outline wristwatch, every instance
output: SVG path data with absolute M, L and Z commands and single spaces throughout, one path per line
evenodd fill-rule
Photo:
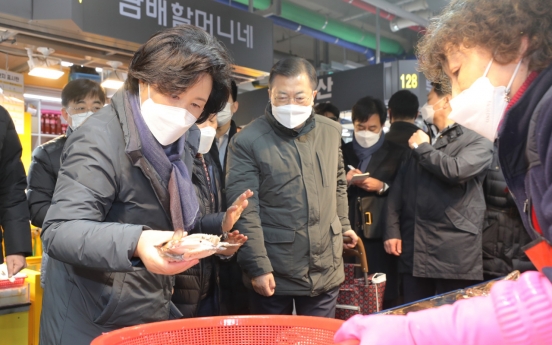
M 381 195 L 387 191 L 389 187 L 386 183 L 384 183 L 382 188 L 376 193 L 379 195 Z
M 417 143 L 413 143 L 412 146 L 413 149 L 417 149 L 418 148 L 418 144 Z

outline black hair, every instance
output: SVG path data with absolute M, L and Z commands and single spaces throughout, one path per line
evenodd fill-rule
M 330 103 L 320 103 L 314 106 L 314 111 L 316 114 L 323 115 L 327 112 L 328 112 L 332 113 L 335 117 L 335 121 L 339 121 L 340 113 L 339 109 L 334 105 Z
M 269 81 L 269 87 L 271 87 L 274 78 L 279 75 L 286 77 L 294 77 L 299 75 L 302 73 L 306 73 L 310 80 L 312 89 L 315 90 L 317 86 L 317 78 L 316 71 L 312 64 L 305 59 L 297 57 L 290 57 L 283 59 L 279 60 L 272 68 L 270 72 Z
M 235 102 L 237 101 L 238 91 L 237 85 L 236 84 L 234 80 L 231 80 L 231 93 L 232 101 Z
M 432 82 L 431 84 L 435 93 L 441 98 L 449 94 L 451 94 L 446 92 L 445 91 L 442 84 L 440 83 Z
M 406 90 L 399 90 L 391 96 L 388 103 L 388 107 L 390 112 L 391 117 L 395 120 L 403 119 L 402 120 L 409 119 L 407 120 L 415 119 L 418 115 L 419 104 L 418 97 L 410 91 Z
M 230 95 L 230 79 L 232 67 L 232 61 L 228 52 L 218 40 L 203 30 L 194 26 L 185 24 L 170 28 L 157 32 L 144 44 L 138 50 L 134 55 L 128 70 L 128 77 L 125 86 L 131 93 L 137 95 L 139 91 L 138 81 L 142 81 L 147 84 L 154 85 L 159 92 L 168 96 L 184 92 L 196 83 L 203 75 L 208 74 L 212 79 L 212 89 L 203 111 L 197 122 L 202 124 L 211 114 L 220 112 L 224 107 Z
M 356 102 L 352 109 L 352 121 L 353 123 L 357 122 L 361 123 L 365 122 L 374 115 L 378 115 L 380 120 L 382 127 L 386 121 L 387 117 L 386 109 L 384 104 L 381 100 L 374 98 L 370 96 L 367 96 L 362 98 Z
M 88 97 L 98 98 L 103 105 L 106 101 L 106 95 L 104 90 L 101 85 L 94 81 L 87 79 L 75 79 L 77 80 L 70 81 L 63 89 L 61 94 L 62 104 L 63 107 L 68 107 L 70 102 L 77 102 L 84 99 Z

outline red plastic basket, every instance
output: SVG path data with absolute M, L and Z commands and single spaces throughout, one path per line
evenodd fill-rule
M 23 286 L 25 282 L 26 276 L 25 277 L 21 277 L 15 278 L 15 281 L 13 282 L 8 281 L 10 280 L 4 279 L 0 280 L 0 289 L 11 288 Z
M 104 334 L 92 341 L 91 345 L 230 345 L 325 345 L 334 344 L 333 339 L 334 334 L 342 324 L 342 320 L 317 317 L 297 316 L 256 315 L 254 316 L 241 316 L 194 318 L 153 323 L 125 328 Z

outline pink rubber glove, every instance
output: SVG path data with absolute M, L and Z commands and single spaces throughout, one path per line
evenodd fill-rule
M 498 282 L 494 285 L 490 296 L 473 298 L 456 302 L 455 304 L 408 314 L 407 316 L 378 315 L 366 316 L 356 316 L 347 321 L 336 334 L 334 339 L 336 343 L 351 339 L 359 339 L 362 345 L 413 345 L 417 344 L 436 345 L 450 345 L 525 344 L 543 345 L 552 343 L 552 284 L 545 276 L 537 272 L 529 272 L 523 274 L 517 282 L 509 281 Z

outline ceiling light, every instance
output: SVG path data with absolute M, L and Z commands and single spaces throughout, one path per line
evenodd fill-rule
M 29 75 L 39 77 L 51 79 L 59 79 L 64 73 L 61 68 L 61 60 L 57 58 L 52 58 L 48 56 L 55 51 L 49 48 L 43 47 L 36 48 L 42 55 L 37 54 L 33 54 L 31 48 L 26 48 L 29 58 L 28 62 L 29 70 Z
M 22 96 L 27 99 L 36 99 L 40 100 L 53 102 L 62 104 L 61 103 L 61 98 L 46 96 L 31 94 L 26 93 Z
M 61 66 L 65 67 L 69 67 L 73 66 L 73 63 L 65 61 L 61 61 Z
M 126 79 L 127 75 L 126 73 L 116 70 L 123 64 L 118 61 L 109 61 L 108 63 L 113 69 L 106 68 L 102 70 L 102 77 L 103 81 L 101 84 L 103 88 L 110 89 L 119 89 L 124 83 Z

